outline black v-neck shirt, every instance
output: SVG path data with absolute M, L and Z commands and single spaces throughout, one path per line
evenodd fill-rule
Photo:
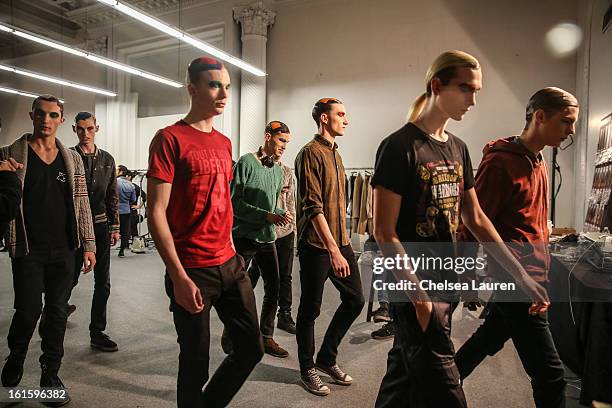
M 67 250 L 71 248 L 70 239 L 70 206 L 72 202 L 69 196 L 70 192 L 66 167 L 61 152 L 58 153 L 54 161 L 50 164 L 45 163 L 29 145 L 28 147 L 28 159 L 23 194 L 23 207 L 27 238 L 30 251 Z

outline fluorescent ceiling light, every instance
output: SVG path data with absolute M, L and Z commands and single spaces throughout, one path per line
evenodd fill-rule
M 265 72 L 248 63 L 194 37 L 185 32 L 172 27 L 164 22 L 141 11 L 133 7 L 127 5 L 116 0 L 96 0 L 114 8 L 115 9 L 160 31 L 195 47 L 228 63 L 238 67 L 257 76 L 266 76 Z
M 23 69 L 2 64 L 0 64 L 0 69 L 20 75 L 29 77 L 65 86 L 113 97 L 115 97 L 116 93 L 106 90 L 85 85 L 70 81 L 65 80 L 58 78 L 52 77 Z
M 177 88 L 183 87 L 183 84 L 130 66 L 77 48 L 66 45 L 51 39 L 46 38 L 19 28 L 14 27 L 6 24 L 0 24 L 0 30 L 11 33 L 15 35 L 46 46 L 80 57 L 85 58 L 100 64 L 122 71 L 158 82 L 167 85 Z
M 6 93 L 19 95 L 28 97 L 33 98 L 40 96 L 39 94 L 31 93 L 32 92 L 23 91 L 11 88 L 4 87 L 0 87 L 0 92 L 4 92 Z M 58 100 L 62 103 L 65 103 L 65 101 L 61 99 Z

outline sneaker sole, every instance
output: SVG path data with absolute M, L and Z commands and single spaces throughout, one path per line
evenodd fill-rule
M 118 347 L 112 348 L 101 346 L 93 344 L 90 344 L 91 348 L 99 350 L 105 352 L 114 352 L 118 351 Z
M 308 387 L 304 380 L 300 380 L 302 385 L 304 389 L 312 394 L 319 396 L 325 396 L 329 395 L 331 391 L 329 389 L 325 391 L 320 391 L 314 390 Z
M 352 383 L 352 381 L 349 382 L 347 381 L 340 380 L 334 377 L 332 374 L 318 366 L 316 366 L 316 369 L 322 373 L 330 377 L 333 383 L 344 386 L 350 386 Z
M 373 321 L 376 323 L 390 322 L 392 318 L 388 317 L 377 316 L 373 318 Z
M 391 336 L 371 336 L 373 339 L 378 340 L 386 340 L 393 339 L 394 337 L 394 335 L 389 335 Z
M 273 353 L 268 351 L 264 351 L 266 352 L 264 353 L 274 357 L 279 358 L 285 358 L 289 357 L 289 354 L 281 354 Z

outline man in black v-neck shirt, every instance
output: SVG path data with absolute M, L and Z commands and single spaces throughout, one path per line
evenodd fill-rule
M 30 341 L 42 312 L 44 318 L 40 319 L 39 329 L 42 353 L 40 360 L 41 368 L 40 387 L 64 389 L 64 385 L 58 375 L 64 353 L 63 345 L 67 318 L 67 304 L 73 284 L 75 249 L 82 247 L 84 251 L 85 272 L 91 271 L 95 263 L 95 240 L 82 159 L 78 154 L 66 148 L 56 137 L 57 130 L 63 121 L 63 105 L 56 97 L 45 95 L 34 100 L 30 114 L 34 129 L 32 134 L 26 133 L 9 146 L 0 148 L 0 160 L 12 157 L 23 164 L 23 169 L 17 170 L 17 175 L 23 184 L 22 210 L 10 224 L 9 235 L 9 252 L 11 259 L 15 297 L 14 306 L 15 310 L 7 338 L 10 353 L 2 370 L 1 379 L 3 387 L 16 387 L 20 383 L 23 373 L 23 367 Z M 71 400 L 66 393 L 63 400 L 45 403 L 49 406 L 63 406 Z M 44 308 L 41 300 L 44 293 Z

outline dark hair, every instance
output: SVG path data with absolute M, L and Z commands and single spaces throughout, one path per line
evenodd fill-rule
M 282 122 L 278 121 L 272 121 L 270 122 L 269 122 L 265 129 L 265 133 L 270 133 L 268 134 L 274 135 L 278 133 L 290 133 L 290 131 L 287 125 Z
M 116 167 L 118 167 L 120 175 L 124 176 L 128 176 L 130 173 L 129 169 L 125 166 L 123 165 L 119 165 Z
M 187 69 L 187 77 L 186 79 L 187 83 L 196 84 L 199 80 L 200 72 L 214 70 L 220 70 L 224 68 L 224 66 L 219 60 L 209 57 L 200 57 L 193 60 L 189 65 Z
M 79 121 L 86 120 L 93 117 L 94 123 L 96 123 L 96 117 L 92 113 L 83 111 L 78 113 L 75 116 L 74 120 L 75 124 L 79 122 Z
M 40 101 L 54 102 L 55 103 L 59 106 L 61 114 L 61 116 L 63 116 L 64 110 L 64 104 L 56 97 L 52 95 L 48 94 L 38 96 L 32 103 L 32 105 L 31 110 L 34 111 Z
M 342 102 L 335 98 L 324 98 L 317 101 L 314 106 L 312 110 L 312 116 L 317 125 L 320 126 L 320 116 L 324 113 L 328 113 L 331 109 L 331 104 L 341 104 Z
M 543 110 L 546 114 L 553 114 L 562 111 L 568 107 L 579 107 L 578 102 L 574 95 L 560 88 L 554 87 L 548 87 L 540 90 L 531 96 L 526 108 L 526 119 L 525 130 L 528 128 L 533 118 L 533 114 L 539 109 Z

